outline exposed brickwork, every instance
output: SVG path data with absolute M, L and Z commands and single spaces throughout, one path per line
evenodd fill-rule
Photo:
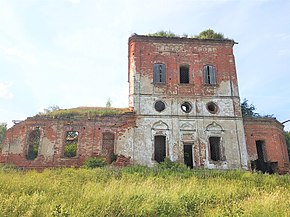
M 137 127 L 135 131 L 136 140 L 134 156 L 141 164 L 150 165 L 155 164 L 154 138 L 160 136 L 166 137 L 166 156 L 174 161 L 185 162 L 185 156 L 189 154 L 193 167 L 199 167 L 215 169 L 248 168 L 248 164 L 243 124 L 241 115 L 240 102 L 233 50 L 235 42 L 231 40 L 206 40 L 187 38 L 165 38 L 134 35 L 129 40 L 129 61 L 130 105 L 138 115 Z M 226 160 L 211 161 L 210 156 L 209 137 L 219 137 L 221 142 L 218 146 Z M 215 72 L 214 82 L 207 82 L 205 71 L 210 66 Z M 189 83 L 182 83 L 180 74 L 184 65 L 188 70 Z M 154 106 L 157 101 L 162 101 L 165 105 L 164 111 L 156 111 Z M 210 112 L 207 108 L 208 103 L 216 104 L 217 108 L 214 112 Z M 192 108 L 185 112 L 182 106 L 185 103 Z M 183 152 L 189 144 L 193 149 L 188 149 L 188 153 Z M 166 77 L 162 76 L 162 71 L 166 71 Z
M 121 167 L 132 165 L 132 163 L 131 159 L 126 157 L 122 155 L 118 155 L 115 164 L 114 162 L 114 166 Z
M 166 85 L 161 85 L 156 88 L 158 92 L 169 95 L 174 94 L 189 96 L 201 96 L 199 95 L 210 96 L 217 95 L 217 90 L 221 83 L 231 81 L 235 88 L 237 85 L 237 79 L 233 51 L 234 40 L 208 40 L 171 38 L 150 37 L 142 36 L 134 36 L 129 39 L 129 81 L 134 67 L 137 69 L 136 74 L 153 81 L 153 75 L 152 71 L 154 63 L 166 63 L 166 70 L 167 76 L 166 81 Z M 215 66 L 217 73 L 217 85 L 204 85 L 203 76 L 203 66 L 206 64 L 211 64 Z M 179 79 L 179 67 L 181 64 L 185 64 L 189 65 L 189 84 L 180 84 Z M 234 91 L 229 89 L 226 91 Z M 133 90 L 130 91 L 132 94 Z
M 289 169 L 289 161 L 287 149 L 285 139 L 283 132 L 283 125 L 277 121 L 271 118 L 244 118 L 244 124 L 246 139 L 248 154 L 251 161 L 255 160 L 258 158 L 256 145 L 256 141 L 260 140 L 264 142 L 265 147 L 264 151 L 265 161 L 268 162 L 278 162 L 278 171 L 281 173 L 286 173 Z
M 110 163 L 113 154 L 118 156 L 114 166 L 123 166 L 138 164 L 152 166 L 166 157 L 181 163 L 191 163 L 190 167 L 216 169 L 248 169 L 248 162 L 257 159 L 256 140 L 265 141 L 265 154 L 267 162 L 276 162 L 280 173 L 288 172 L 289 163 L 282 125 L 273 119 L 243 119 L 241 113 L 238 85 L 233 48 L 235 42 L 231 40 L 224 40 L 152 37 L 135 35 L 129 38 L 128 64 L 129 98 L 129 108 L 121 109 L 114 108 L 109 111 L 99 107 L 93 108 L 84 107 L 68 110 L 56 111 L 47 116 L 36 116 L 23 121 L 9 129 L 3 142 L 3 148 L 0 157 L 0 163 L 12 163 L 20 167 L 41 169 L 47 167 L 81 166 L 88 157 L 95 156 L 101 156 Z M 40 130 L 40 139 L 37 159 L 27 161 L 26 156 L 32 146 L 28 146 L 29 134 Z M 64 148 L 67 141 L 67 132 L 78 132 L 76 157 L 64 157 Z M 166 79 L 159 83 L 154 82 L 154 64 L 159 64 L 166 68 Z M 208 84 L 205 71 L 208 66 L 215 68 L 215 82 Z M 180 71 L 188 69 L 189 75 L 189 83 L 180 83 Z M 157 112 L 154 104 L 158 101 L 162 101 L 165 109 Z M 210 137 L 218 137 L 213 141 L 218 141 L 216 145 L 210 144 Z M 185 102 L 190 108 L 186 113 L 182 106 Z M 217 150 L 211 159 L 211 150 Z M 157 149 L 162 156 L 156 157 Z M 209 109 L 208 105 L 214 106 L 213 110 Z M 191 160 L 185 159 L 188 155 Z
M 44 118 L 40 117 L 29 118 L 9 129 L 3 142 L 5 148 L 4 148 L 0 157 L 1 163 L 12 163 L 20 167 L 38 168 L 49 167 L 62 167 L 73 166 L 78 167 L 82 165 L 85 159 L 92 156 L 103 156 L 110 160 L 110 156 L 106 156 L 103 145 L 103 132 L 109 132 L 115 135 L 115 142 L 117 145 L 118 138 L 122 137 L 125 131 L 135 126 L 135 116 L 133 112 L 132 114 L 105 116 L 101 116 L 90 120 L 81 118 L 63 119 Z M 41 132 L 40 144 L 38 156 L 35 160 L 26 160 L 27 148 L 27 137 L 30 132 L 37 128 L 39 128 Z M 68 131 L 77 131 L 79 134 L 77 153 L 77 157 L 67 158 L 64 157 L 64 148 L 66 133 Z

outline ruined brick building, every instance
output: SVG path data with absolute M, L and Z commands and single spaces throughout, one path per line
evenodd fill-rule
M 240 101 L 235 63 L 233 52 L 234 41 L 226 39 L 221 40 L 205 39 L 156 37 L 135 35 L 129 38 L 128 76 L 129 86 L 129 109 L 91 108 L 82 108 L 56 111 L 45 115 L 37 115 L 16 124 L 8 130 L 4 140 L 0 159 L 1 163 L 12 163 L 18 166 L 35 168 L 67 166 L 81 166 L 86 158 L 93 156 L 104 156 L 109 163 L 114 155 L 118 155 L 117 163 L 151 165 L 161 162 L 167 157 L 174 161 L 184 163 L 192 168 L 229 169 L 250 169 L 250 162 L 255 167 L 263 171 L 273 170 L 283 173 L 288 172 L 289 162 L 282 124 L 271 118 L 253 118 L 243 119 L 241 112 Z

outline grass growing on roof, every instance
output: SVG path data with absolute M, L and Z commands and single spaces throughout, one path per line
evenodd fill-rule
M 80 107 L 76 108 L 66 109 L 61 109 L 48 112 L 44 114 L 40 114 L 40 116 L 57 117 L 86 117 L 91 118 L 96 116 L 115 115 L 123 114 L 129 112 L 130 112 L 129 108 L 120 108 L 102 107 Z

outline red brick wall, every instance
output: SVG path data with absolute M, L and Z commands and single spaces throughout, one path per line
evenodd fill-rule
M 164 94 L 201 95 L 216 95 L 216 89 L 222 81 L 227 81 L 231 80 L 232 84 L 237 86 L 237 78 L 235 68 L 235 63 L 233 53 L 233 48 L 234 42 L 231 40 L 201 40 L 197 39 L 175 38 L 150 37 L 144 36 L 132 36 L 129 40 L 129 67 L 134 61 L 138 73 L 143 77 L 147 77 L 153 81 L 153 63 L 162 63 L 166 64 L 166 85 L 159 85 Z M 203 66 L 206 64 L 210 64 L 216 66 L 216 71 L 217 85 L 203 85 Z M 179 84 L 179 67 L 181 64 L 185 64 L 189 65 L 189 72 L 190 76 L 189 85 L 183 84 Z M 131 76 L 133 76 L 132 71 L 129 70 L 129 81 Z
M 273 119 L 269 118 L 244 118 L 244 124 L 246 139 L 247 149 L 250 160 L 257 160 L 256 140 L 261 140 L 265 142 L 265 155 L 266 161 L 271 162 L 278 162 L 278 168 L 280 173 L 286 173 L 289 169 L 289 162 L 287 149 L 285 139 L 283 132 L 283 125 L 277 121 Z
M 115 144 L 118 139 L 121 138 L 126 130 L 135 126 L 135 117 L 134 112 L 130 114 L 105 116 L 101 116 L 91 120 L 74 118 L 70 119 L 59 119 L 35 117 L 36 118 L 30 118 L 10 128 L 7 132 L 3 142 L 4 147 L 0 156 L 0 163 L 10 163 L 20 167 L 40 168 L 49 167 L 75 166 L 77 167 L 82 165 L 85 159 L 92 156 L 104 156 L 104 152 L 102 149 L 102 132 L 112 132 L 115 136 Z M 40 128 L 41 134 L 40 145 L 38 157 L 34 160 L 26 160 L 28 134 L 36 128 Z M 78 131 L 78 148 L 76 157 L 68 158 L 63 157 L 63 152 L 66 134 L 67 131 Z

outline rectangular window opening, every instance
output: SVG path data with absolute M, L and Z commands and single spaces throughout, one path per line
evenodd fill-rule
M 209 65 L 205 65 L 204 68 L 204 83 L 207 84 L 216 84 L 216 71 L 214 66 Z
M 220 137 L 209 137 L 210 149 L 210 159 L 213 161 L 218 161 L 222 160 L 221 151 Z
M 28 138 L 28 151 L 26 157 L 27 160 L 34 160 L 38 157 L 38 153 L 40 144 L 40 131 L 41 130 L 37 129 L 29 133 Z
M 76 156 L 77 155 L 77 151 L 78 137 L 79 133 L 76 131 L 67 131 L 65 139 L 64 153 L 64 157 L 71 158 Z
M 154 72 L 153 80 L 154 84 L 165 84 L 166 82 L 166 69 L 165 64 L 161 64 L 157 63 L 159 64 L 154 64 L 153 70 Z
M 189 66 L 187 65 L 181 65 L 180 68 L 180 83 L 183 84 L 188 84 L 189 82 Z

